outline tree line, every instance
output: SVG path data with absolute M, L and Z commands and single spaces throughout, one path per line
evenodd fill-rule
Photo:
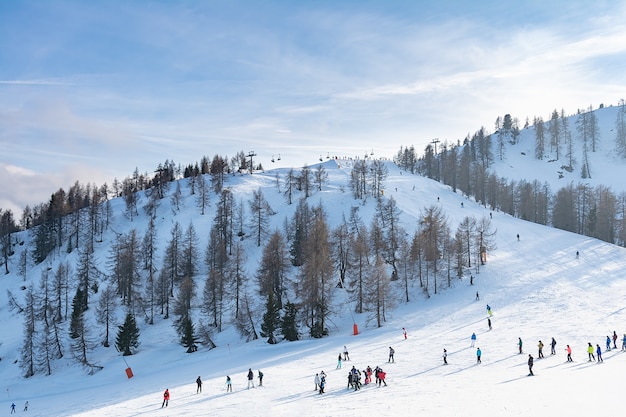
M 592 237 L 626 247 L 626 192 L 617 194 L 604 184 L 593 187 L 582 182 L 591 177 L 593 171 L 588 156 L 598 150 L 600 137 L 597 119 L 591 106 L 587 110 L 579 110 L 574 117 L 574 127 L 570 127 L 570 120 L 562 109 L 560 113 L 555 110 L 548 122 L 536 117 L 531 127 L 527 121 L 525 127 L 535 129 L 535 158 L 544 160 L 549 154 L 556 157 L 549 162 L 562 161 L 561 170 L 571 172 L 578 166 L 581 180 L 578 184 L 570 183 L 556 191 L 551 190 L 547 182 L 505 179 L 490 170 L 496 158 L 503 158 L 505 154 L 505 144 L 515 145 L 520 134 L 517 120 L 509 115 L 496 121 L 496 134 L 488 134 L 484 127 L 460 143 L 452 145 L 444 142 L 438 152 L 432 143 L 426 146 L 423 156 L 418 156 L 413 146 L 401 148 L 393 160 L 404 170 L 431 178 L 450 186 L 452 190 L 474 198 L 479 203 L 493 210 L 501 211 L 522 219 Z M 615 125 L 614 149 L 621 158 L 626 158 L 626 106 L 622 100 L 617 110 Z M 576 145 L 581 147 L 578 153 L 573 150 Z M 582 155 L 581 161 L 577 161 L 575 155 Z

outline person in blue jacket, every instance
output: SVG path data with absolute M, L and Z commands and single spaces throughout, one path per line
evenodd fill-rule
M 471 347 L 474 347 L 475 343 L 477 338 L 475 333 L 472 333 L 471 338 Z
M 481 357 L 482 353 L 480 348 L 477 348 L 476 354 L 477 356 L 477 363 L 481 363 Z
M 606 341 L 606 350 L 609 351 L 611 350 L 611 340 L 610 336 L 607 336 Z
M 622 350 L 626 350 L 626 334 L 625 332 L 623 337 L 622 344 Z
M 601 347 L 600 347 L 598 343 L 596 346 L 597 347 L 596 349 L 597 359 L 597 363 L 603 362 L 602 355 Z

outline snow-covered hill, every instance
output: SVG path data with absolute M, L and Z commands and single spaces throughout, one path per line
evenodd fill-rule
M 616 155 L 616 123 L 618 112 L 622 111 L 621 106 L 606 106 L 592 111 L 596 119 L 598 134 L 598 140 L 595 152 L 588 152 L 590 178 L 582 178 L 581 174 L 583 161 L 583 145 L 578 129 L 580 115 L 576 114 L 566 117 L 567 125 L 573 141 L 573 162 L 572 171 L 562 168 L 570 163 L 563 143 L 558 155 L 555 148 L 550 146 L 549 115 L 544 115 L 545 131 L 545 156 L 541 159 L 535 158 L 536 140 L 536 127 L 533 125 L 521 130 L 517 143 L 513 145 L 507 141 L 502 160 L 497 149 L 497 134 L 491 134 L 494 158 L 494 163 L 491 170 L 501 177 L 511 180 L 517 180 L 524 179 L 530 182 L 537 180 L 542 183 L 547 182 L 554 192 L 571 183 L 575 184 L 582 183 L 594 187 L 598 185 L 610 187 L 616 195 L 626 190 L 626 183 L 622 180 L 623 176 L 618 173 L 626 173 L 626 160 Z M 559 118 L 560 125 L 563 119 Z
M 466 415 L 520 416 L 535 415 L 580 415 L 619 406 L 619 379 L 626 370 L 626 357 L 620 349 L 604 353 L 605 363 L 588 362 L 585 350 L 588 342 L 604 346 L 605 337 L 615 331 L 621 337 L 626 331 L 626 312 L 622 301 L 626 291 L 626 250 L 600 241 L 530 223 L 494 211 L 492 221 L 497 230 L 496 247 L 471 286 L 468 278 L 452 280 L 453 287 L 424 299 L 417 282 L 413 282 L 411 303 L 398 303 L 381 329 L 371 326 L 366 315 L 357 315 L 342 289 L 335 289 L 337 298 L 346 300 L 333 315 L 329 337 L 268 345 L 263 339 L 245 343 L 231 326 L 214 338 L 218 348 L 187 354 L 179 344 L 170 320 L 159 319 L 152 327 L 139 320 L 141 345 L 136 355 L 123 358 L 112 348 L 97 347 L 91 360 L 105 368 L 91 376 L 70 358 L 58 361 L 52 375 L 24 379 L 17 363 L 22 337 L 21 317 L 7 310 L 7 290 L 22 297 L 21 287 L 37 282 L 44 268 L 53 268 L 67 257 L 63 252 L 31 270 L 25 283 L 18 276 L 14 259 L 11 274 L 0 277 L 0 315 L 3 325 L 0 348 L 0 378 L 6 391 L 2 407 L 7 414 L 13 401 L 20 415 L 25 401 L 29 401 L 30 416 L 189 416 L 206 415 L 229 416 L 351 416 L 365 414 L 384 416 L 414 414 L 433 416 Z M 433 204 L 440 205 L 454 229 L 464 216 L 489 216 L 489 211 L 433 181 L 404 173 L 390 164 L 385 197 L 393 196 L 402 212 L 401 223 L 409 232 L 415 228 L 422 208 Z M 364 206 L 354 200 L 347 185 L 352 162 L 339 160 L 324 163 L 330 178 L 322 191 L 310 196 L 311 205 L 318 201 L 328 208 L 329 223 L 334 226 L 357 204 L 363 218 L 368 219 L 376 212 L 372 198 Z M 276 176 L 285 174 L 283 170 L 229 177 L 227 183 L 238 200 L 246 202 L 259 187 L 277 215 L 272 217 L 272 227 L 280 228 L 296 207 L 287 205 L 276 187 Z M 200 216 L 192 197 L 186 196 L 180 212 L 173 213 L 167 198 L 159 209 L 159 242 L 165 242 L 174 221 L 185 228 L 191 221 L 205 243 L 213 215 Z M 387 387 L 366 386 L 357 392 L 346 390 L 348 369 L 354 365 L 359 369 L 380 366 L 387 372 Z M 123 201 L 113 201 L 115 215 L 111 229 L 123 234 L 135 227 L 140 235 L 148 223 L 143 213 L 131 223 L 122 216 Z M 545 359 L 536 360 L 534 378 L 527 377 L 527 352 L 536 357 L 538 340 L 545 342 Z M 249 368 L 265 373 L 263 387 L 247 390 L 245 376 Z M 251 240 L 245 240 L 250 273 L 256 270 L 260 252 Z M 314 375 L 323 370 L 328 374 L 326 394 L 314 392 Z M 114 232 L 110 231 L 95 252 L 104 265 Z M 472 332 L 478 335 L 477 346 L 483 351 L 482 364 L 476 365 L 476 349 L 469 346 Z M 336 358 L 346 345 L 352 359 L 336 370 Z M 161 409 L 162 392 L 168 387 L 172 395 L 168 409 Z M 487 329 L 486 303 L 493 307 L 492 330 Z M 565 362 L 565 345 L 572 346 L 574 363 Z M 556 355 L 551 357 L 548 345 L 553 336 L 558 342 Z M 204 381 L 203 392 L 197 395 L 195 381 L 199 374 Z M 233 379 L 233 393 L 225 393 L 226 374 Z M 395 348 L 395 363 L 387 363 L 389 346 Z M 525 354 L 517 354 L 518 337 L 523 338 Z M 449 366 L 442 366 L 442 349 L 447 349 Z M 124 369 L 131 366 L 135 377 L 128 379 Z M 406 341 L 401 334 L 403 326 L 409 331 Z M 359 327 L 359 335 L 353 335 L 353 324 Z M 75 254 L 69 254 L 66 259 L 72 264 Z

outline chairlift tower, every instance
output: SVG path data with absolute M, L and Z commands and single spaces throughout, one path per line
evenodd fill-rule
M 253 172 L 253 157 L 258 155 L 253 151 L 250 151 L 247 156 L 248 157 L 250 158 L 249 167 L 250 174 L 254 173 Z

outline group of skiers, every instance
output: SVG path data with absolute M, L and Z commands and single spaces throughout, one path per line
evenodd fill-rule
M 11 414 L 17 413 L 16 412 L 16 405 L 17 404 L 13 403 L 11 405 Z M 29 404 L 27 400 L 24 405 L 24 407 L 23 411 L 28 411 L 28 408 Z
M 587 351 L 589 362 L 596 361 L 599 363 L 603 362 L 602 353 L 602 348 L 598 342 L 595 347 L 588 341 Z M 619 338 L 615 330 L 611 336 L 606 336 L 606 351 L 613 349 L 617 349 L 617 342 Z M 539 339 L 537 347 L 537 359 L 545 357 L 543 353 L 544 343 Z M 534 357 L 529 353 L 528 358 L 529 376 L 533 376 Z M 486 307 L 488 315 L 488 325 L 490 331 L 492 329 L 491 320 L 493 313 L 491 307 L 487 303 Z M 566 351 L 567 355 L 566 362 L 573 362 L 572 356 L 572 349 L 570 345 L 566 345 Z M 551 355 L 556 355 L 556 340 L 553 336 L 550 343 Z M 477 347 L 476 354 L 476 363 L 480 365 L 482 353 L 481 349 Z M 477 339 L 476 333 L 472 333 L 470 337 L 470 347 L 474 347 Z M 517 343 L 519 355 L 523 353 L 523 342 L 520 336 Z M 623 334 L 621 350 L 626 352 L 626 333 Z M 448 365 L 447 356 L 447 351 L 444 347 L 442 356 L 444 365 Z M 477 292 L 476 300 L 479 300 Z

